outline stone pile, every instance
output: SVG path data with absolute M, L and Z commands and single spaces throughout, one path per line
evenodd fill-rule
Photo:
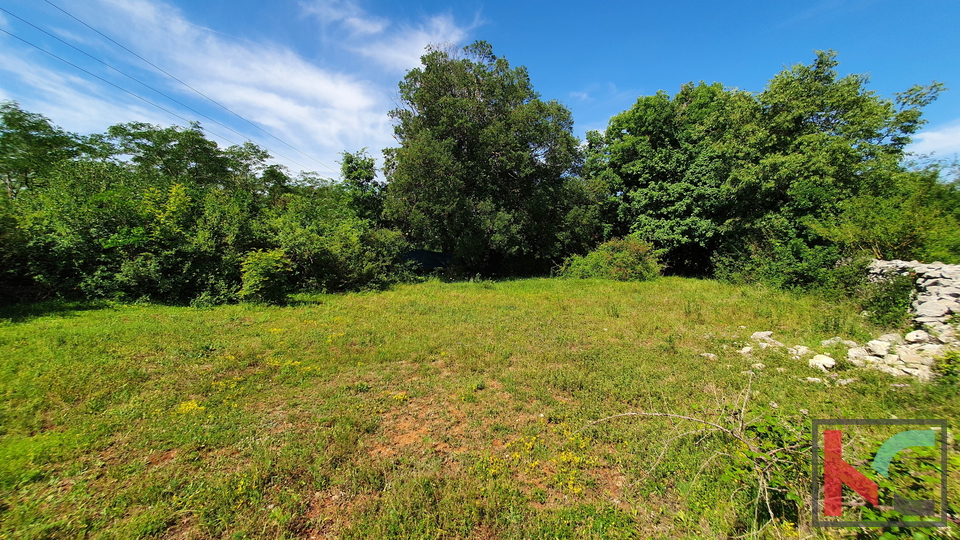
M 916 292 L 912 305 L 915 323 L 932 330 L 938 339 L 946 338 L 946 342 L 955 343 L 955 330 L 947 321 L 955 313 L 960 313 L 960 265 L 950 265 L 937 262 L 926 264 L 915 261 L 884 261 L 874 260 L 868 268 L 871 280 L 878 281 L 891 274 L 907 275 L 913 272 L 916 276 Z
M 930 381 L 933 376 L 932 368 L 936 363 L 936 358 L 944 354 L 949 343 L 941 341 L 924 330 L 915 330 L 903 336 L 896 334 L 885 334 L 861 347 L 850 347 L 847 352 L 847 360 L 858 367 L 876 369 L 894 376 L 912 375 L 922 381 Z
M 951 320 L 955 313 L 960 319 L 960 265 L 950 265 L 938 262 L 926 264 L 915 261 L 888 261 L 874 260 L 868 268 L 871 281 L 880 281 L 894 275 L 916 275 L 916 287 L 911 306 L 914 323 L 923 329 L 915 330 L 904 335 L 886 334 L 861 346 L 852 341 L 836 337 L 821 342 L 821 347 L 843 346 L 847 349 L 846 360 L 857 367 L 878 370 L 894 376 L 913 376 L 922 381 L 931 381 L 937 360 L 950 350 L 960 348 L 955 327 Z M 785 349 L 796 360 L 813 355 L 807 365 L 828 373 L 837 363 L 829 355 L 819 354 L 808 347 L 798 345 Z M 772 332 L 754 332 L 751 338 L 761 348 L 785 346 L 772 338 Z M 738 352 L 748 355 L 754 348 L 749 346 Z M 813 382 L 821 379 L 807 378 Z
M 923 330 L 915 330 L 903 336 L 896 334 L 885 334 L 861 347 L 856 342 L 836 337 L 821 342 L 821 348 L 834 348 L 839 345 L 847 348 L 846 361 L 858 367 L 879 370 L 894 376 L 913 376 L 925 382 L 934 378 L 932 369 L 936 362 L 936 358 L 943 355 L 949 347 L 957 342 L 944 342 Z M 817 354 L 815 350 L 801 345 L 787 347 L 781 342 L 774 340 L 770 331 L 752 333 L 750 339 L 758 344 L 756 348 L 784 348 L 793 359 L 798 360 L 812 356 L 808 361 L 808 366 L 827 373 L 838 364 L 835 359 L 826 354 Z M 755 347 L 747 346 L 737 352 L 749 356 Z M 753 369 L 762 369 L 762 364 L 753 364 Z M 807 378 L 812 382 L 822 382 L 819 378 Z M 844 379 L 844 384 L 853 381 Z

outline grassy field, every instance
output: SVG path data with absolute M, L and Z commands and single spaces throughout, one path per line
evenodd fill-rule
M 858 380 L 848 385 L 809 383 L 807 377 L 824 377 L 780 349 L 756 350 L 749 358 L 737 353 L 754 331 L 771 330 L 780 342 L 815 346 L 836 334 L 862 343 L 884 330 L 867 325 L 851 307 L 769 290 L 678 278 L 642 283 L 541 279 L 451 284 L 434 281 L 377 293 L 302 297 L 286 307 L 236 305 L 205 309 L 143 305 L 34 305 L 3 312 L 0 337 L 0 538 L 711 538 L 810 535 L 808 501 L 796 502 L 771 489 L 768 507 L 742 444 L 728 433 L 676 417 L 628 416 L 590 423 L 613 415 L 641 411 L 699 417 L 771 447 L 808 437 L 811 418 L 949 418 L 955 431 L 960 403 L 956 384 L 925 384 L 838 365 L 839 376 Z M 771 477 L 779 488 L 806 493 L 809 454 L 795 454 Z M 950 500 L 957 507 L 959 479 L 953 466 Z M 743 429 L 741 422 L 756 418 L 757 430 Z

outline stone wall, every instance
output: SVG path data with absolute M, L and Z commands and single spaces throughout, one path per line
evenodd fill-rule
M 932 370 L 937 358 L 960 345 L 956 335 L 956 326 L 950 322 L 953 314 L 960 313 L 960 265 L 950 265 L 942 263 L 921 263 L 917 261 L 872 261 L 869 270 L 872 280 L 880 280 L 892 274 L 907 275 L 916 274 L 916 289 L 911 308 L 914 323 L 921 328 L 903 335 L 887 334 L 860 347 L 850 347 L 847 360 L 860 367 L 873 368 L 895 375 L 911 375 L 927 381 L 932 377 Z
M 868 269 L 873 279 L 880 279 L 887 273 L 906 275 L 912 272 L 916 274 L 916 295 L 912 303 L 912 312 L 915 323 L 930 330 L 939 337 L 943 336 L 955 343 L 955 329 L 947 322 L 954 313 L 960 313 L 960 265 L 950 265 L 937 262 L 926 264 L 915 261 L 892 260 L 894 261 L 873 261 Z

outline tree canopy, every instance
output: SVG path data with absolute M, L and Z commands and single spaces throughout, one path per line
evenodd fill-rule
M 640 98 L 632 108 L 612 118 L 605 133 L 590 133 L 585 173 L 606 191 L 604 219 L 613 236 L 635 231 L 655 243 L 670 268 L 679 273 L 710 275 L 718 264 L 725 269 L 780 276 L 784 284 L 800 284 L 816 277 L 804 268 L 824 268 L 841 255 L 843 248 L 820 222 L 834 222 L 865 205 L 848 202 L 863 197 L 896 197 L 917 184 L 906 179 L 914 174 L 904 168 L 904 147 L 923 122 L 920 109 L 935 99 L 943 85 L 916 86 L 888 100 L 867 89 L 868 77 L 860 75 L 837 76 L 835 51 L 819 52 L 811 65 L 798 64 L 776 75 L 762 92 L 753 94 L 713 84 L 686 84 L 672 97 L 664 92 Z M 877 253 L 884 256 L 918 252 L 915 242 L 906 249 Z M 890 214 L 889 218 L 904 221 L 910 217 L 902 212 Z
M 556 101 L 543 101 L 533 89 L 525 67 L 511 68 L 506 59 L 495 57 L 489 44 L 480 41 L 459 51 L 431 47 L 421 59 L 422 66 L 409 72 L 399 86 L 400 106 L 389 114 L 395 121 L 395 137 L 401 146 L 385 151 L 388 186 L 384 215 L 425 248 L 453 253 L 465 268 L 483 272 L 501 267 L 545 269 L 562 251 L 562 225 L 570 208 L 565 186 L 579 164 L 578 140 L 572 134 L 573 119 L 568 109 Z

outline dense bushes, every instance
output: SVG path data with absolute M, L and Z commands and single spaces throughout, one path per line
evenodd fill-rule
M 139 123 L 110 127 L 108 134 L 97 137 L 96 152 L 84 145 L 85 138 L 49 129 L 74 142 L 71 147 L 91 150 L 64 153 L 64 159 L 44 167 L 12 170 L 8 193 L 0 203 L 0 263 L 0 301 L 33 300 L 45 297 L 75 297 L 143 300 L 210 305 L 238 300 L 279 301 L 288 290 L 319 289 L 331 291 L 383 286 L 397 280 L 403 270 L 398 257 L 405 245 L 401 235 L 357 214 L 370 211 L 370 192 L 308 175 L 291 180 L 282 169 L 264 164 L 268 154 L 251 145 L 221 149 L 197 128 L 160 128 Z M 0 169 L 13 169 L 20 162 L 0 158 Z M 9 103 L 3 107 L 8 116 L 20 110 Z M 35 128 L 47 120 L 30 114 Z M 0 137 L 12 132 L 6 125 Z
M 574 255 L 563 264 L 559 271 L 560 276 L 572 278 L 601 278 L 622 281 L 643 281 L 652 279 L 659 275 L 660 267 L 651 245 L 635 234 L 622 239 L 614 239 L 601 244 L 598 248 L 584 256 Z

